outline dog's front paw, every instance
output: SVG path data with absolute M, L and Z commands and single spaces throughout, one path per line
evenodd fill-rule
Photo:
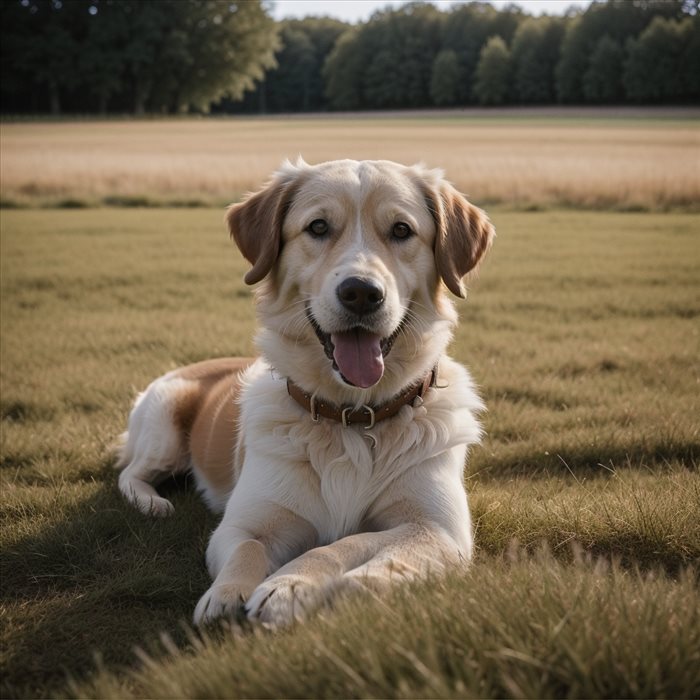
M 154 517 L 166 517 L 172 515 L 174 511 L 174 505 L 167 499 L 157 496 L 149 499 L 145 502 L 138 502 L 137 507 L 145 514 Z
M 294 622 L 303 620 L 326 602 L 326 595 L 323 587 L 301 576 L 293 575 L 284 575 L 276 577 L 272 577 L 258 586 L 244 607 L 250 621 L 258 621 L 270 627 L 277 628 L 289 626 Z
M 244 595 L 240 587 L 233 584 L 221 584 L 214 583 L 199 600 L 193 615 L 194 625 L 201 626 L 225 617 L 232 618 L 243 611 Z

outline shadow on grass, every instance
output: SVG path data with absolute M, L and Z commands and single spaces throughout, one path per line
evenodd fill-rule
M 571 445 L 551 446 L 546 450 L 533 448 L 528 450 L 521 445 L 497 445 L 493 447 L 495 454 L 490 455 L 483 449 L 476 451 L 468 469 L 470 476 L 477 476 L 481 480 L 498 480 L 520 475 L 535 478 L 545 478 L 570 474 L 575 477 L 611 476 L 619 468 L 658 468 L 671 463 L 679 463 L 692 471 L 697 471 L 700 463 L 700 442 L 693 440 L 651 437 L 648 441 L 637 443 L 594 444 L 571 447 Z
M 11 647 L 5 642 L 2 697 L 28 697 L 54 695 L 66 687 L 67 674 L 78 680 L 95 671 L 96 652 L 107 669 L 134 665 L 134 648 L 155 640 L 160 632 L 166 631 L 178 645 L 187 641 L 183 623 L 191 619 L 192 609 L 209 582 L 204 563 L 205 544 L 216 521 L 193 491 L 179 486 L 169 490 L 177 512 L 169 519 L 146 518 L 121 499 L 116 489 L 116 474 L 107 479 L 97 494 L 62 512 L 35 535 L 27 536 L 3 551 L 0 558 L 3 582 L 2 601 L 6 639 L 12 639 Z

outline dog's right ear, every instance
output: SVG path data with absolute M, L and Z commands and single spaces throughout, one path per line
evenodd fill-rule
M 282 240 L 282 226 L 294 194 L 299 184 L 303 161 L 299 160 L 296 164 L 286 163 L 263 189 L 247 197 L 243 202 L 232 205 L 227 209 L 226 220 L 230 234 L 243 255 L 253 266 L 244 277 L 245 284 L 252 285 L 262 280 L 272 269 L 280 253 Z

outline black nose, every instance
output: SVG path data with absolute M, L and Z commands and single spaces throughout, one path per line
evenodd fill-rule
M 341 282 L 337 288 L 337 295 L 340 301 L 345 308 L 358 316 L 370 314 L 378 310 L 384 300 L 384 290 L 375 283 L 367 280 L 355 277 L 350 277 Z

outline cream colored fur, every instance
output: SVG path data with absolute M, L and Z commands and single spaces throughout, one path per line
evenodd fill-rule
M 381 591 L 395 581 L 435 573 L 470 560 L 473 536 L 462 475 L 468 447 L 480 439 L 477 415 L 483 408 L 467 370 L 445 355 L 457 317 L 445 288 L 464 296 L 463 277 L 475 267 L 491 243 L 493 230 L 485 215 L 466 201 L 435 171 L 382 161 L 335 161 L 313 166 L 286 163 L 265 188 L 229 210 L 227 220 L 235 241 L 252 266 L 245 281 L 259 284 L 255 301 L 261 328 L 256 339 L 262 356 L 254 361 L 222 359 L 182 368 L 155 380 L 135 403 L 121 452 L 119 485 L 123 493 L 143 512 L 165 516 L 173 506 L 152 487 L 173 471 L 191 469 L 208 504 L 224 513 L 207 549 L 207 563 L 213 582 L 196 607 L 194 618 L 197 625 L 244 609 L 249 618 L 277 626 L 299 620 L 343 590 L 366 587 Z M 311 324 L 311 316 L 325 334 L 343 332 L 352 323 L 335 290 L 347 278 L 369 279 L 382 288 L 385 297 L 379 309 L 362 319 L 362 326 L 384 339 L 396 335 L 379 380 L 367 389 L 349 385 L 333 366 Z M 322 418 L 316 421 L 287 394 L 287 379 L 335 406 L 379 405 L 418 382 L 437 364 L 438 386 L 370 430 Z M 313 236 L 308 225 L 319 218 L 329 223 L 329 235 Z M 392 235 L 396 222 L 408 224 L 413 234 L 404 239 Z

